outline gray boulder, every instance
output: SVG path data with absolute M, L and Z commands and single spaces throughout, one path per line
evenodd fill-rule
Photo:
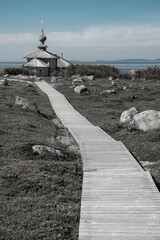
M 148 110 L 144 111 L 135 115 L 133 118 L 132 123 L 135 127 L 137 129 L 145 131 L 154 130 L 160 129 L 160 111 L 151 110 Z
M 16 106 L 22 106 L 23 109 L 28 109 L 34 112 L 39 113 L 38 107 L 33 103 L 26 99 L 22 97 L 16 96 L 15 103 Z
M 88 93 L 89 93 L 89 92 L 88 88 L 83 85 L 81 85 L 76 87 L 75 86 L 74 90 L 77 94 Z
M 129 122 L 134 119 L 133 118 L 138 112 L 138 110 L 134 107 L 130 108 L 130 109 L 125 111 L 121 114 L 120 121 L 122 123 Z

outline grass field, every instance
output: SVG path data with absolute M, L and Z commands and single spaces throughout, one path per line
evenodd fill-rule
M 0 239 L 5 240 L 15 240 L 19 239 L 30 240 L 34 239 L 61 240 L 78 240 L 78 232 L 80 212 L 81 191 L 82 183 L 82 163 L 79 155 L 68 151 L 66 145 L 57 141 L 57 137 L 62 136 L 67 136 L 71 137 L 67 131 L 62 127 L 56 125 L 56 117 L 47 98 L 39 89 L 34 86 L 29 86 L 24 82 L 14 82 L 10 81 L 8 86 L 0 86 L 0 107 L 1 111 L 0 118 L 0 182 L 1 186 L 0 199 L 1 210 Z M 123 142 L 139 162 L 145 169 L 150 171 L 160 189 L 160 130 L 147 132 L 135 130 L 119 123 L 120 116 L 123 111 L 132 107 L 137 107 L 140 112 L 149 109 L 159 110 L 160 93 L 158 80 L 128 80 L 120 79 L 115 81 L 116 86 L 112 86 L 111 82 L 106 78 L 96 79 L 85 83 L 90 91 L 89 95 L 85 94 L 81 95 L 74 93 L 72 84 L 70 79 L 65 78 L 53 84 L 58 90 L 62 92 L 76 109 L 92 123 L 99 126 L 114 138 Z M 33 152 L 31 147 L 36 144 L 54 147 L 64 153 L 64 158 L 47 152 L 41 155 Z M 15 97 L 17 95 L 28 99 L 38 106 L 39 114 L 15 105 Z M 101 94 L 102 91 L 108 89 L 115 89 L 115 94 Z
M 56 136 L 64 136 L 69 133 L 62 127 L 57 127 L 52 120 L 56 118 L 47 98 L 41 91 L 34 87 L 28 85 L 24 82 L 13 82 L 9 81 L 9 86 L 0 86 L 0 161 L 0 203 L 1 207 L 0 216 L 1 221 L 0 228 L 0 240 L 16 240 L 20 239 L 29 240 L 37 240 L 41 239 L 54 240 L 78 240 L 78 233 L 80 206 L 82 178 L 82 163 L 79 155 L 69 152 L 63 144 L 56 141 Z M 32 147 L 35 143 L 50 146 L 59 149 L 64 153 L 64 157 L 60 157 L 47 152 L 41 155 L 32 152 Z M 26 109 L 22 109 L 21 106 L 15 106 L 15 97 L 17 95 L 28 99 L 36 104 L 40 112 L 39 114 Z
M 99 126 L 105 131 L 113 137 L 114 139 L 122 141 L 129 150 L 135 157 L 138 161 L 145 169 L 150 171 L 158 187 L 160 188 L 160 130 L 145 132 L 137 130 L 132 129 L 126 126 L 119 123 L 120 116 L 123 111 L 128 109 L 132 107 L 136 107 L 140 112 L 146 110 L 156 110 L 160 111 L 160 88 L 159 90 L 160 81 L 156 80 L 149 80 L 141 79 L 137 80 L 125 79 L 114 80 L 116 86 L 112 86 L 111 82 L 106 78 L 101 78 L 90 81 L 86 81 L 85 85 L 87 86 L 91 94 L 78 95 L 73 91 L 72 80 L 70 79 L 66 79 L 59 82 L 59 87 L 57 84 L 57 89 L 62 92 L 76 109 L 91 122 L 95 125 Z M 101 94 L 102 90 L 107 90 L 110 89 L 114 89 L 116 93 L 114 94 Z

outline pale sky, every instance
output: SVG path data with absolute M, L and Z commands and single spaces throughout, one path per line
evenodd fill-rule
M 127 0 L 51 0 L 0 0 L 0 61 L 25 61 L 24 56 L 36 51 L 39 44 L 38 38 L 41 33 L 41 20 L 44 19 L 44 32 L 47 37 L 46 45 L 48 46 L 48 51 L 59 54 L 63 51 L 65 59 L 72 60 L 81 60 L 86 61 L 91 60 L 110 60 L 138 58 L 156 59 L 160 57 L 160 0 L 135 0 L 133 1 Z

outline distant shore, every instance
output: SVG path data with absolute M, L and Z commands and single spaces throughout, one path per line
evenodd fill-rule
M 135 59 L 125 59 L 127 60 L 122 60 L 110 61 L 106 60 L 88 61 L 84 61 L 70 60 L 71 63 L 76 64 L 87 64 L 104 65 L 108 65 L 115 66 L 115 67 L 120 69 L 123 72 L 128 72 L 131 70 L 144 69 L 150 66 L 155 66 L 155 65 L 160 67 L 160 59 L 155 60 Z M 0 70 L 5 68 L 6 67 L 16 67 L 14 68 L 22 67 L 25 62 L 13 62 L 9 61 L 11 62 L 0 62 Z

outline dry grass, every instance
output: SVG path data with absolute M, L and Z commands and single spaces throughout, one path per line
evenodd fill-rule
M 16 83 L 9 82 L 9 86 L 0 88 L 0 107 L 1 111 L 0 118 L 0 184 L 1 185 L 0 200 L 1 209 L 0 214 L 1 221 L 0 228 L 0 239 L 11 240 L 23 239 L 26 240 L 52 239 L 53 240 L 64 239 L 74 240 L 78 239 L 78 233 L 80 206 L 82 177 L 82 164 L 79 156 L 68 152 L 63 145 L 55 142 L 53 143 L 53 139 L 57 136 L 66 134 L 65 130 L 56 126 L 51 120 L 55 115 L 46 96 L 36 88 L 28 86 L 24 83 Z M 54 146 L 60 149 L 65 154 L 65 158 L 50 154 L 39 155 L 32 152 L 32 145 L 41 144 L 49 146 Z M 16 95 L 25 97 L 36 104 L 40 110 L 40 114 L 38 114 L 14 105 Z

